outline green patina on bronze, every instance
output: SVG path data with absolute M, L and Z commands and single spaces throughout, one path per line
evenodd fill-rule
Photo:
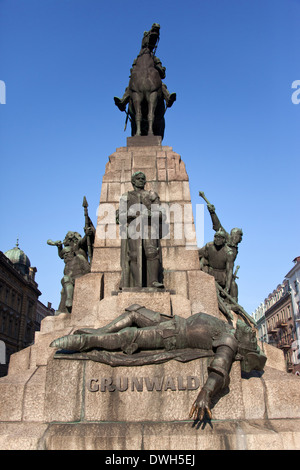
M 65 266 L 64 271 L 64 275 L 61 281 L 62 287 L 60 304 L 56 314 L 63 313 L 71 313 L 73 302 L 75 280 L 80 277 L 90 272 L 93 253 L 93 247 L 95 236 L 95 229 L 91 220 L 88 215 L 87 209 L 88 205 L 85 196 L 83 202 L 85 221 L 85 226 L 84 228 L 85 234 L 83 238 L 78 232 L 72 231 L 68 231 L 63 242 L 59 240 L 57 241 L 48 240 L 47 244 L 51 246 L 57 246 L 59 257 L 64 260 Z

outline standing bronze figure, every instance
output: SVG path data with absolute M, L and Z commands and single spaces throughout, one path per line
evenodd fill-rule
M 122 240 L 121 245 L 121 257 L 122 277 L 120 287 L 143 287 L 160 288 L 164 287 L 162 281 L 162 268 L 160 244 L 160 239 L 162 235 L 162 227 L 165 217 L 164 209 L 162 208 L 158 194 L 152 190 L 149 191 L 145 190 L 146 178 L 144 172 L 138 171 L 132 175 L 132 180 L 133 191 L 129 191 L 121 196 L 119 209 L 117 215 L 117 220 L 120 225 L 120 232 Z
M 85 234 L 83 238 L 78 232 L 70 231 L 67 233 L 63 242 L 59 240 L 57 241 L 48 240 L 47 244 L 51 246 L 57 246 L 59 257 L 64 260 L 65 265 L 64 270 L 64 275 L 61 281 L 62 287 L 61 294 L 61 298 L 57 313 L 71 313 L 72 310 L 75 280 L 91 271 L 91 264 L 93 253 L 93 247 L 96 230 L 88 214 L 87 208 L 88 206 L 85 196 L 83 202 L 85 218 L 85 225 L 84 230 Z
M 161 62 L 155 55 L 160 33 L 160 24 L 154 23 L 149 31 L 144 32 L 141 49 L 139 54 L 133 63 L 130 78 L 129 84 L 122 98 L 114 97 L 115 103 L 121 111 L 125 111 L 127 105 L 129 102 L 127 117 L 130 116 L 131 124 L 131 136 L 152 135 L 164 136 L 165 122 L 164 115 L 167 107 L 170 107 L 176 99 L 176 93 L 170 94 L 166 86 L 162 81 L 165 77 L 165 67 L 162 66 Z
M 229 320 L 233 320 L 231 310 L 242 316 L 245 322 L 250 325 L 256 325 L 254 318 L 249 315 L 238 302 L 238 287 L 236 282 L 237 276 L 237 272 L 240 266 L 236 267 L 235 272 L 233 272 L 235 262 L 238 252 L 238 244 L 242 241 L 243 233 L 242 229 L 238 228 L 233 228 L 229 234 L 222 225 L 215 211 L 215 206 L 210 203 L 203 192 L 200 191 L 199 194 L 205 201 L 212 220 L 213 228 L 215 232 L 214 241 L 208 243 L 198 251 L 200 262 L 200 269 L 214 276 L 216 283 L 218 301 L 220 310 Z
M 238 299 L 238 287 L 236 282 L 237 276 L 237 270 L 233 274 L 234 263 L 237 257 L 238 251 L 238 244 L 242 241 L 243 233 L 242 228 L 233 228 L 229 233 L 225 230 L 220 221 L 216 213 L 215 206 L 209 202 L 204 193 L 200 191 L 199 194 L 205 201 L 207 204 L 207 208 L 210 214 L 213 226 L 213 230 L 216 232 L 222 232 L 224 237 L 227 248 L 228 253 L 230 253 L 231 265 L 227 274 L 226 285 L 227 286 L 223 286 L 221 282 L 220 284 L 228 294 L 229 292 L 231 296 L 237 303 Z

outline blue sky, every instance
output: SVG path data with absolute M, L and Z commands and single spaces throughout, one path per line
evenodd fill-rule
M 214 205 L 225 228 L 242 227 L 244 234 L 237 261 L 241 267 L 239 273 L 239 301 L 250 314 L 280 282 L 293 265 L 292 260 L 300 254 L 299 231 L 299 162 L 300 106 L 292 103 L 292 83 L 300 78 L 299 46 L 300 42 L 300 0 L 202 0 L 170 1 L 72 0 L 0 0 L 0 38 L 1 48 L 0 79 L 6 83 L 6 105 L 0 105 L 1 213 L 0 250 L 4 252 L 13 247 L 18 236 L 20 245 L 38 269 L 36 279 L 42 292 L 41 301 L 58 307 L 63 267 L 55 249 L 46 244 L 47 238 L 62 239 L 68 230 L 83 232 L 82 196 L 87 196 L 90 214 L 95 224 L 102 179 L 109 156 L 118 147 L 125 146 L 131 129 L 124 132 L 124 115 L 114 106 L 113 97 L 122 95 L 127 84 L 130 67 L 139 50 L 143 32 L 156 22 L 161 24 L 161 36 L 157 54 L 167 71 L 165 82 L 169 90 L 177 93 L 177 101 L 166 115 L 166 131 L 163 143 L 181 155 L 188 171 L 193 205 L 204 202 L 197 195 L 201 189 Z M 205 208 L 204 242 L 212 241 L 213 236 L 209 215 Z

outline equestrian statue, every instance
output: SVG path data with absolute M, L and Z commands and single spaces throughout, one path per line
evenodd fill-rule
M 164 136 L 165 122 L 164 116 L 167 108 L 172 106 L 176 98 L 176 93 L 169 93 L 167 87 L 162 81 L 165 77 L 166 71 L 161 62 L 155 55 L 160 33 L 160 24 L 154 23 L 149 31 L 145 31 L 142 41 L 142 46 L 138 56 L 134 61 L 132 65 L 129 84 L 122 98 L 114 97 L 115 105 L 122 111 L 126 111 L 127 116 L 126 120 L 125 129 L 129 118 L 131 122 L 131 136 L 151 135 Z M 125 109 L 128 103 L 128 111 Z

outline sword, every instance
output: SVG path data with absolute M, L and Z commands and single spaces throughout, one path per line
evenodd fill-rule
M 233 279 L 240 279 L 237 277 L 237 273 L 240 268 L 240 266 L 238 265 L 235 270 L 234 274 L 233 275 Z

